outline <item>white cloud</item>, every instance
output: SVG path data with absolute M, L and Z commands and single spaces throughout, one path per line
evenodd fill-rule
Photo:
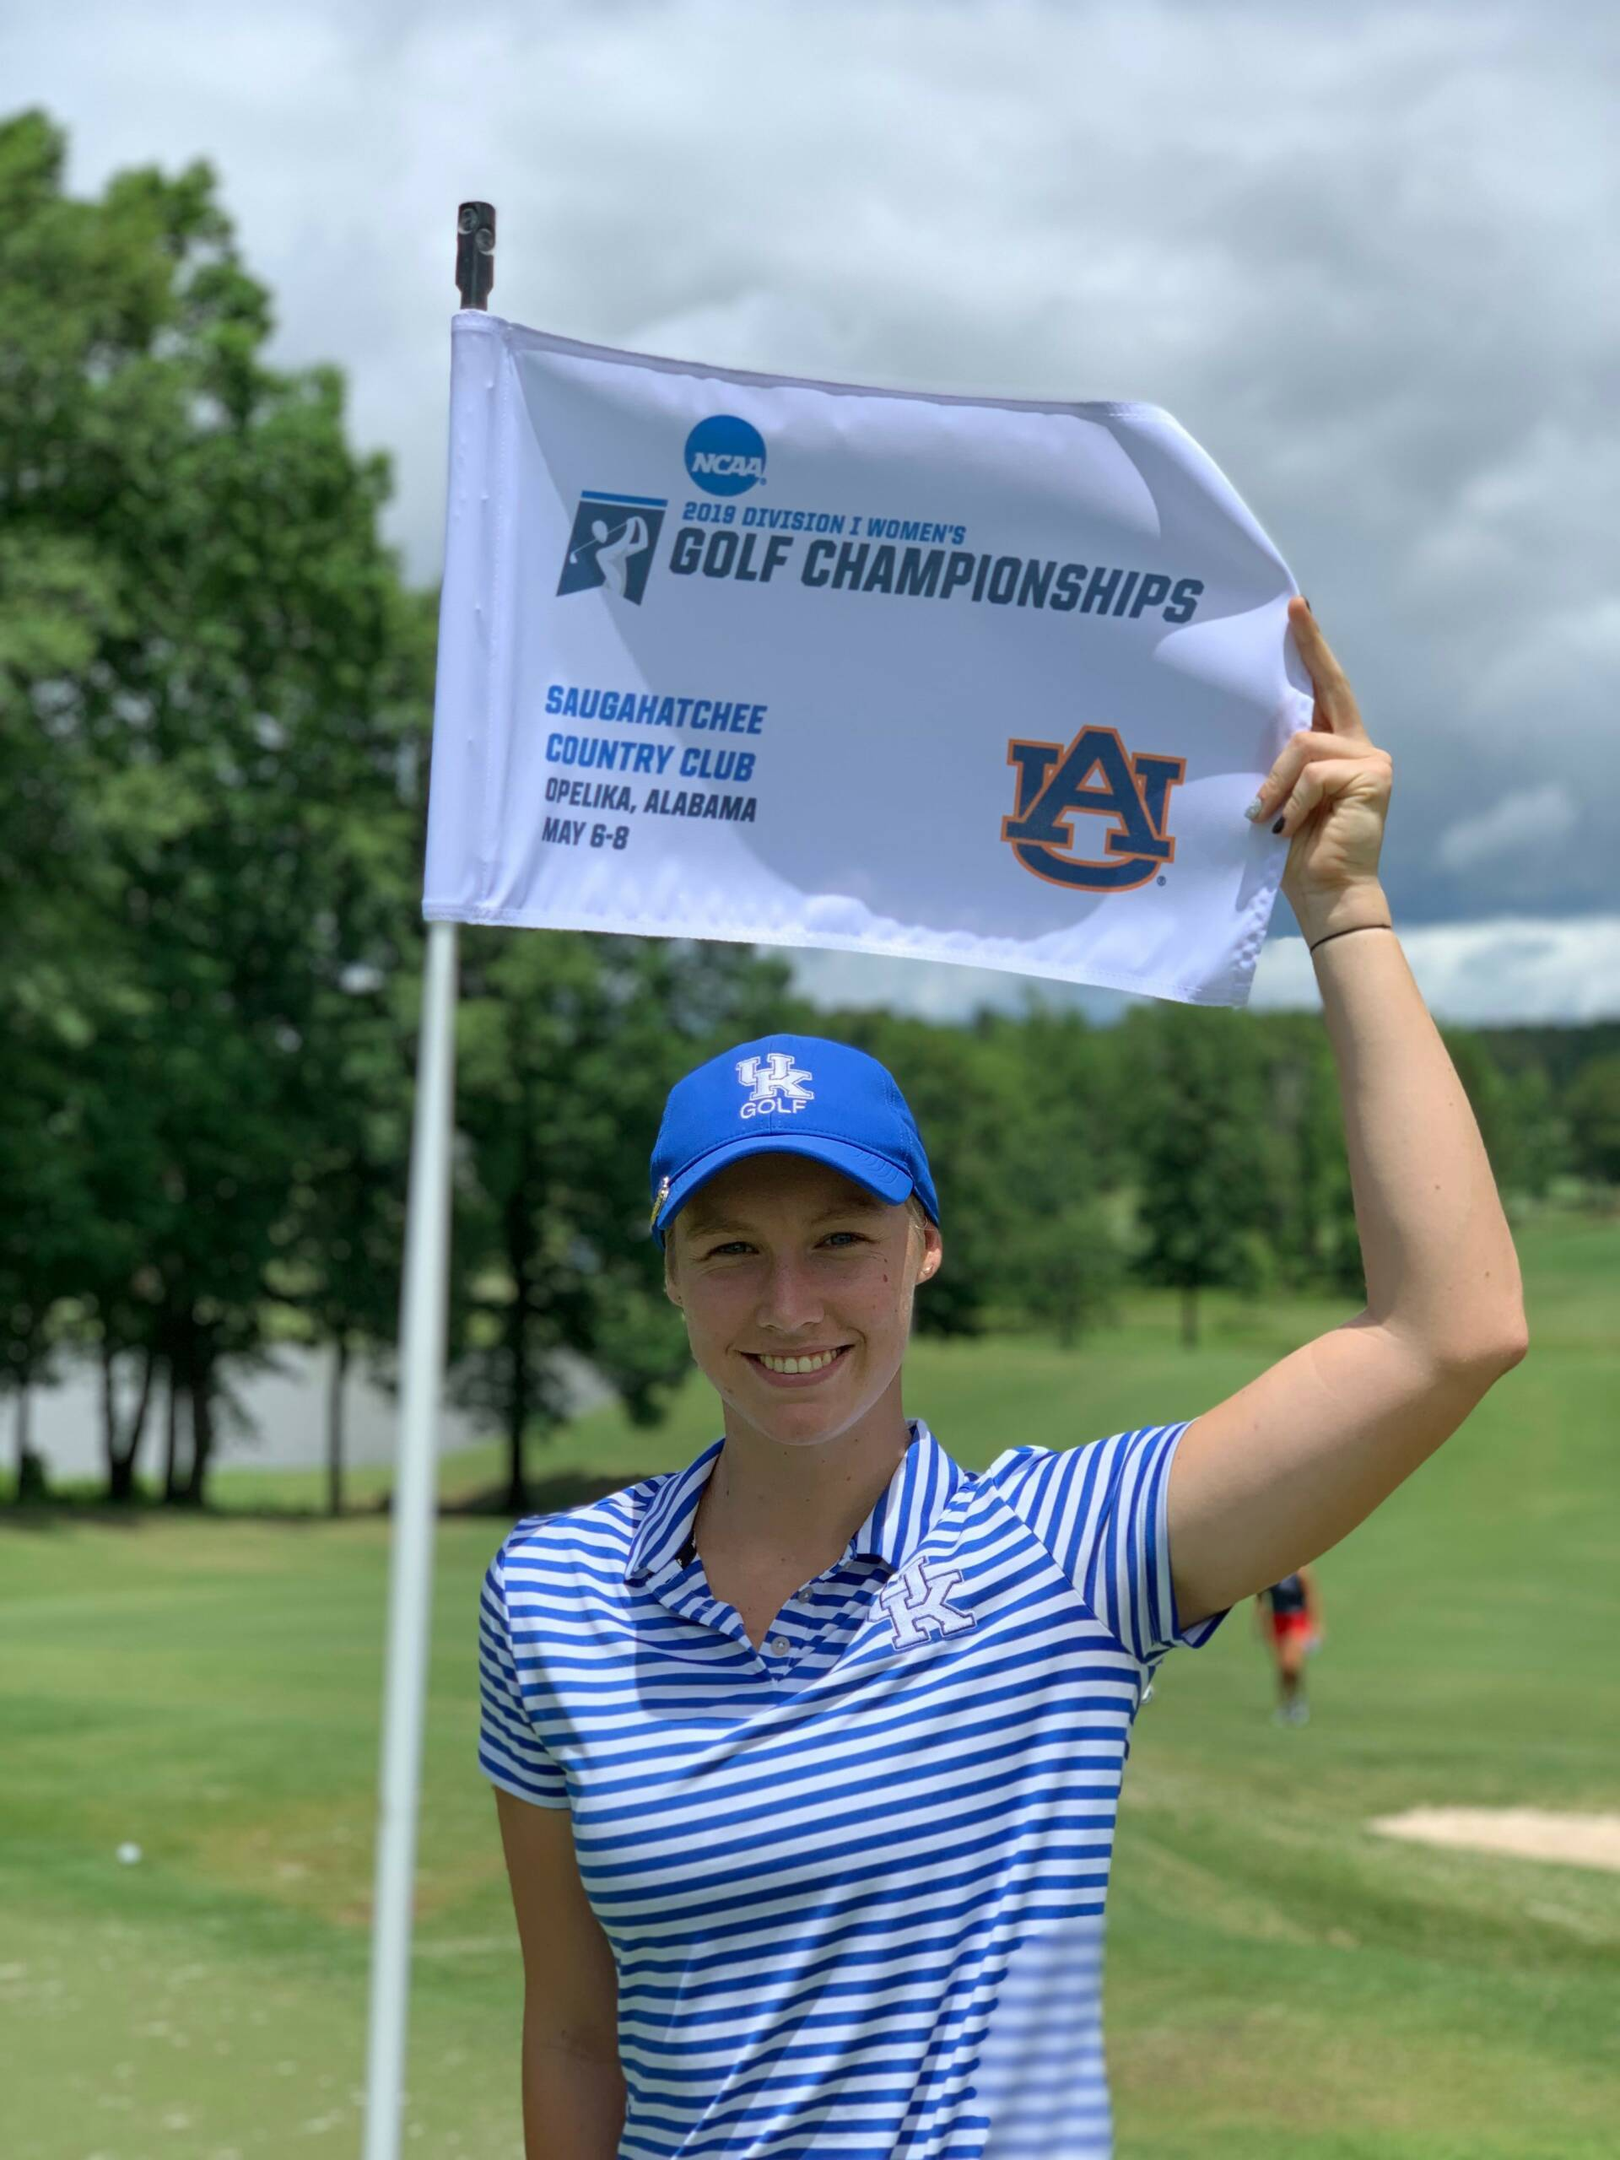
M 1402 930 L 1403 949 L 1428 1006 L 1440 1021 L 1477 1026 L 1588 1021 L 1620 1017 L 1620 914 L 1560 921 L 1511 918 Z M 1137 999 L 1109 991 L 1066 986 L 990 971 L 856 954 L 808 952 L 792 955 L 796 987 L 822 1007 L 879 1007 L 940 1021 L 961 1021 L 983 1008 L 1016 1013 L 1027 1002 L 1079 1007 L 1098 1023 L 1108 1023 Z M 1264 948 L 1255 974 L 1251 1010 L 1319 1010 L 1314 964 L 1301 937 L 1273 935 Z
M 1464 871 L 1523 851 L 1528 845 L 1541 846 L 1554 844 L 1567 838 L 1579 822 L 1579 813 L 1565 785 L 1550 781 L 1542 787 L 1509 795 L 1478 816 L 1461 821 L 1446 832 L 1438 848 L 1439 859 L 1449 870 Z
M 1429 1009 L 1441 1020 L 1473 1025 L 1584 1021 L 1620 1017 L 1620 914 L 1563 921 L 1510 918 L 1405 930 L 1401 942 Z M 1256 974 L 1252 1003 L 1255 1009 L 1313 1009 L 1320 1005 L 1313 964 L 1300 938 L 1272 939 L 1264 949 Z

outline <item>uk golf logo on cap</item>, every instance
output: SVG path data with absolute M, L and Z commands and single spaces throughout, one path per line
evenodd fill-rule
M 765 480 L 766 444 L 753 425 L 735 415 L 715 415 L 695 425 L 687 438 L 684 456 L 687 471 L 694 484 L 711 494 L 724 497 L 737 496 Z
M 639 605 L 642 600 L 667 505 L 666 498 L 644 498 L 582 490 L 557 591 L 558 596 L 601 588 Z
M 797 1066 L 789 1053 L 773 1052 L 763 1057 L 753 1055 L 737 1062 L 736 1079 L 750 1093 L 739 1109 L 739 1116 L 746 1120 L 763 1116 L 796 1114 L 816 1098 L 808 1083 L 815 1077 L 811 1071 Z

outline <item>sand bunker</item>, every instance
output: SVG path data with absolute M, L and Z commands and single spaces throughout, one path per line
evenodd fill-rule
M 1620 1871 L 1620 1814 L 1557 1813 L 1535 1809 L 1421 1808 L 1372 1820 L 1369 1827 L 1380 1834 L 1454 1848 Z

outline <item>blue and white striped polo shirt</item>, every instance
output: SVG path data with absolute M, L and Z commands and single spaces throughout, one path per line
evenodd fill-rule
M 767 2160 L 1095 2156 L 1110 2149 L 1100 2036 L 1101 1921 L 1128 1733 L 1153 1666 L 1171 1644 L 1204 1642 L 1219 1616 L 1183 1633 L 1173 1612 L 1165 1497 L 1180 1426 L 1135 1430 L 1072 1452 L 1018 1447 L 977 1475 L 954 1464 L 922 1424 L 913 1424 L 910 1450 L 842 1558 L 788 1601 L 757 1652 L 732 1608 L 714 1599 L 688 1540 L 719 1441 L 690 1465 L 569 1513 L 520 1522 L 489 1567 L 482 1598 L 482 1769 L 500 1788 L 538 1805 L 569 1808 L 583 1885 L 617 1960 L 620 2050 L 628 2091 L 623 2160 Z

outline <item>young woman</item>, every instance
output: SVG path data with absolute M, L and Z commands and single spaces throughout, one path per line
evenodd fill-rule
M 1309 1709 L 1303 1683 L 1305 1659 L 1321 1640 L 1321 1607 L 1314 1572 L 1304 1565 L 1257 1593 L 1256 1619 L 1273 1660 L 1279 1688 L 1275 1716 L 1277 1723 L 1293 1725 L 1308 1723 Z
M 1527 1341 L 1514 1250 L 1467 1100 L 1406 965 L 1377 872 L 1392 775 L 1307 607 L 1295 601 L 1290 624 L 1317 691 L 1313 725 L 1285 746 L 1249 815 L 1290 842 L 1284 887 L 1312 949 L 1337 1062 L 1368 1292 L 1366 1306 L 1188 1424 L 1152 1425 L 1063 1451 L 1011 1443 L 985 1473 L 964 1472 L 901 1403 L 913 1295 L 942 1265 L 940 1212 L 917 1127 L 883 1068 L 845 1046 L 793 1037 L 740 1046 L 674 1088 L 653 1157 L 654 1225 L 695 1360 L 720 1397 L 724 1436 L 687 1468 L 565 1515 L 520 1523 L 490 1567 L 482 1607 L 483 1769 L 494 1783 L 526 1970 L 521 2079 L 529 2160 L 739 2156 L 753 2160 L 1102 2153 L 1109 2143 L 1096 2020 L 1101 1916 L 1129 1726 L 1157 1661 L 1172 1644 L 1202 1643 L 1227 1609 L 1342 1539 L 1455 1430 Z

